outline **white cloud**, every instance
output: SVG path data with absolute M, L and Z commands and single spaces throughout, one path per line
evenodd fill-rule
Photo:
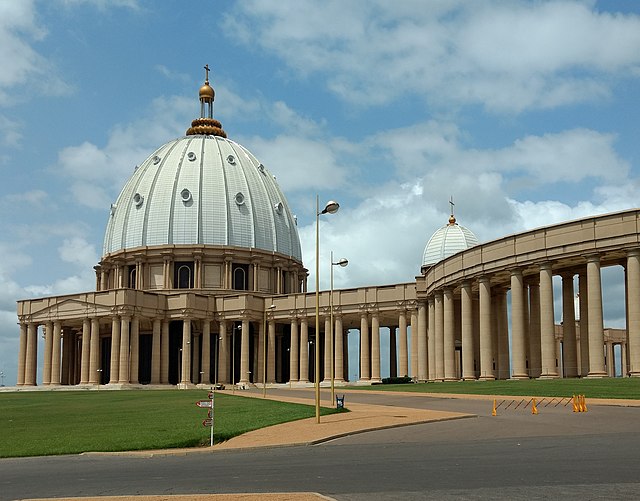
M 247 144 L 251 150 L 277 178 L 278 185 L 285 191 L 293 191 L 307 189 L 320 189 L 340 187 L 344 183 L 346 168 L 339 156 L 340 152 L 336 145 L 295 136 L 279 136 L 274 139 L 266 139 L 259 137 L 249 138 Z
M 0 3 L 0 60 L 2 67 L 0 74 L 0 106 L 7 106 L 15 104 L 17 96 L 25 94 L 27 90 L 37 90 L 38 93 L 46 95 L 61 95 L 69 92 L 70 88 L 59 76 L 54 66 L 31 45 L 41 41 L 46 37 L 46 31 L 37 21 L 33 1 L 28 0 L 17 2 L 4 1 Z M 17 140 L 15 132 L 7 137 L 9 141 Z
M 66 7 L 70 8 L 74 8 L 81 5 L 87 5 L 95 7 L 101 11 L 116 7 L 133 9 L 137 11 L 140 7 L 138 0 L 57 0 Z
M 225 32 L 243 44 L 260 46 L 277 55 L 302 77 L 326 73 L 326 87 L 347 101 L 364 104 L 383 103 L 412 92 L 439 106 L 454 104 L 480 104 L 489 109 L 501 112 L 520 112 L 528 109 L 547 108 L 608 97 L 613 83 L 602 75 L 636 76 L 640 65 L 640 18 L 598 12 L 593 4 L 577 1 L 551 2 L 434 2 L 427 9 L 422 2 L 403 2 L 401 6 L 382 1 L 345 4 L 337 0 L 324 2 L 320 8 L 315 2 L 296 2 L 295 6 L 281 2 L 249 1 L 237 4 L 235 13 L 226 17 Z
M 77 146 L 68 146 L 59 152 L 56 170 L 69 179 L 69 188 L 74 199 L 80 204 L 90 208 L 107 210 L 110 204 L 116 197 L 120 188 L 132 173 L 135 166 L 144 161 L 151 152 L 164 142 L 184 134 L 186 127 L 193 115 L 194 100 L 179 96 L 154 98 L 144 117 L 132 123 L 116 125 L 110 133 L 106 146 L 102 148 L 92 143 L 86 141 Z

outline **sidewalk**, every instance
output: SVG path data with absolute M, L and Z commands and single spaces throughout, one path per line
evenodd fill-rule
M 318 425 L 315 417 L 277 425 L 249 432 L 214 446 L 212 450 L 222 450 L 243 448 L 300 445 L 312 445 L 345 436 L 368 431 L 439 421 L 475 417 L 473 414 L 419 409 L 391 406 L 351 403 L 347 401 L 345 405 L 349 412 L 344 412 L 321 417 Z M 280 396 L 276 397 L 267 395 L 267 399 L 310 405 L 310 399 Z M 235 395 L 250 398 L 262 398 L 262 395 L 252 392 L 236 392 Z

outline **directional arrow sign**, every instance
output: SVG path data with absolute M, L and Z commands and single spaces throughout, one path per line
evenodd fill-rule
M 203 426 L 207 427 L 208 426 L 212 426 L 213 424 L 213 420 L 211 419 L 206 419 L 202 421 Z
M 196 405 L 201 408 L 212 408 L 213 406 L 213 402 L 210 400 L 201 400 L 196 402 Z

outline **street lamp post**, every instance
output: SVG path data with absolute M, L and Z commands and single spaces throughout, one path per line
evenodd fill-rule
M 267 358 L 267 330 L 266 326 L 267 318 L 267 310 L 272 310 L 276 307 L 273 303 L 268 307 L 264 307 L 263 326 L 262 332 L 263 336 L 263 392 L 263 398 L 266 398 L 266 392 Z
M 316 239 L 315 243 L 316 257 L 315 261 L 316 265 L 315 276 L 316 287 L 315 314 L 315 333 L 316 337 L 315 356 L 315 400 L 316 422 L 318 425 L 320 422 L 320 387 L 319 378 L 320 374 L 319 367 L 319 323 L 319 216 L 322 214 L 335 214 L 339 208 L 339 203 L 334 201 L 329 201 L 321 212 L 319 209 L 319 197 L 316 195 Z
M 330 256 L 331 262 L 330 285 L 330 331 L 331 339 L 330 337 L 331 345 L 331 398 L 332 406 L 335 399 L 335 356 L 334 333 L 333 304 L 333 270 L 334 266 L 346 267 L 349 262 L 345 257 L 336 262 L 333 261 L 333 252 L 332 250 Z

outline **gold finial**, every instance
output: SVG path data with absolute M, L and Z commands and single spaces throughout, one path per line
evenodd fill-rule
M 209 117 L 207 118 L 212 118 L 212 104 L 215 98 L 215 93 L 214 89 L 210 86 L 209 81 L 209 75 L 210 69 L 208 64 L 204 66 L 205 72 L 205 81 L 204 85 L 200 88 L 199 95 L 201 103 L 201 117 L 204 117 L 204 103 L 210 103 L 209 112 Z
M 221 123 L 213 118 L 213 106 L 215 98 L 215 92 L 209 83 L 209 72 L 211 71 L 208 64 L 204 65 L 205 73 L 205 82 L 202 86 L 199 91 L 200 109 L 200 118 L 192 121 L 191 126 L 187 131 L 185 135 L 212 135 L 216 136 L 227 137 L 222 127 Z
M 449 220 L 449 225 L 452 225 L 456 224 L 456 219 L 454 215 L 454 208 L 455 204 L 453 201 L 453 196 L 451 196 L 449 202 L 449 203 L 451 207 L 451 214 Z

